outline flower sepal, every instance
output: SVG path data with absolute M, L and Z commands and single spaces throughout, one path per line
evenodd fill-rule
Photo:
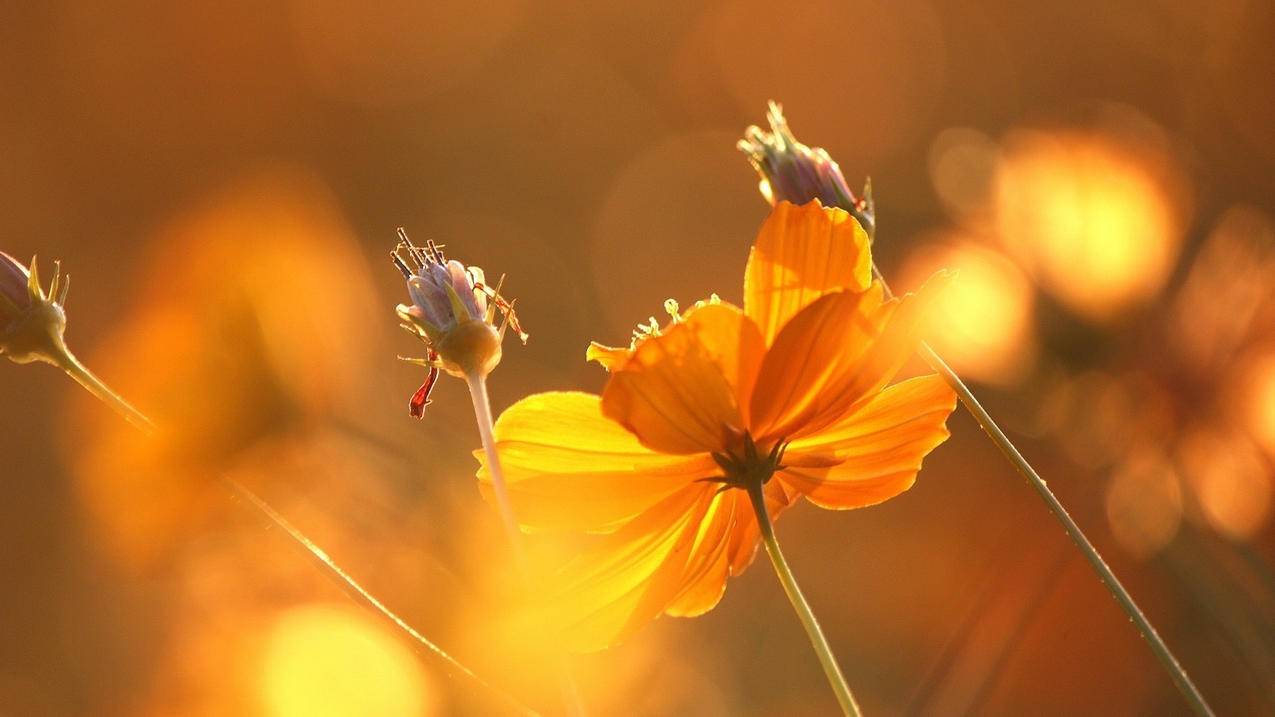
M 739 450 L 726 452 L 713 452 L 711 457 L 723 471 L 722 475 L 700 480 L 722 484 L 721 490 L 737 488 L 746 490 L 763 486 L 778 472 L 784 469 L 783 459 L 788 443 L 783 440 L 776 441 L 769 451 L 763 454 L 749 432 L 744 432 L 742 444 Z
M 64 340 L 66 316 L 63 308 L 69 288 L 69 276 L 62 275 L 59 262 L 55 262 L 55 271 L 48 292 L 44 290 L 40 282 L 37 258 L 33 258 L 29 270 L 7 255 L 0 252 L 0 262 L 4 263 L 1 279 L 5 284 L 0 289 L 0 353 L 16 363 L 23 364 L 41 360 L 59 366 L 68 354 Z
M 451 375 L 463 378 L 470 375 L 487 376 L 499 363 L 502 356 L 502 340 L 503 332 L 484 322 L 471 320 L 460 323 L 445 335 L 435 344 L 435 348 L 442 362 L 442 368 Z

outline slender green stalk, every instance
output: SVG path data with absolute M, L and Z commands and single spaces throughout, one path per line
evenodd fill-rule
M 470 686 L 484 691 L 501 704 L 511 713 L 532 717 L 538 714 L 515 699 L 482 679 L 392 611 L 344 570 L 322 549 L 263 500 L 241 483 L 228 477 L 222 479 L 230 490 L 256 509 L 310 555 L 322 569 L 328 572 L 349 596 L 386 620 L 411 638 L 418 653 L 437 662 L 446 673 L 465 682 Z
M 944 378 L 957 394 L 963 404 L 1006 458 L 1039 495 L 1087 560 L 1092 568 L 1143 637 L 1196 715 L 1203 717 L 1212 717 L 1213 712 L 1196 686 L 1130 594 L 1056 496 L 995 422 L 960 378 L 928 345 L 922 344 L 919 351 L 923 359 Z
M 55 357 L 55 364 L 84 388 L 130 423 L 148 435 L 153 435 L 157 427 L 152 421 L 115 392 L 95 375 L 66 348 L 62 347 L 61 355 Z
M 862 713 L 842 673 L 814 614 L 801 591 L 792 572 L 785 559 L 779 546 L 765 502 L 762 483 L 755 481 L 749 483 L 747 490 L 756 515 L 765 548 L 785 592 L 808 636 L 844 715 L 848 717 L 861 717 Z
M 485 376 L 474 374 L 466 378 L 485 455 L 499 514 L 516 564 L 525 584 L 529 585 L 531 577 L 520 529 L 514 514 L 498 452 L 495 445 L 493 422 Z
M 1088 538 L 1045 482 L 1006 435 L 955 371 L 927 344 L 922 343 L 917 351 L 924 361 L 940 375 L 955 392 L 965 407 L 996 446 L 1045 503 L 1147 643 L 1197 716 L 1212 717 L 1213 712 L 1196 686 L 1145 615 Z M 885 290 L 886 296 L 892 295 L 879 269 L 873 264 L 873 271 Z
M 529 717 L 538 717 L 538 713 L 484 680 L 414 628 L 401 617 L 386 606 L 344 570 L 323 550 L 267 503 L 241 483 L 229 478 L 221 478 L 231 493 L 243 499 L 283 532 L 314 559 L 321 569 L 327 572 L 351 598 L 387 621 L 409 637 L 418 653 L 438 663 L 445 672 L 502 705 L 508 712 Z M 54 363 L 93 395 L 147 435 L 153 435 L 156 427 L 150 419 L 129 403 L 91 372 L 63 346 Z
M 514 513 L 498 452 L 495 443 L 493 422 L 485 376 L 478 374 L 472 374 L 466 377 L 485 455 L 498 510 L 525 589 L 531 589 L 532 575 L 522 542 L 522 534 Z M 565 708 L 571 717 L 584 717 L 585 711 L 582 698 L 565 655 L 558 654 L 560 690 Z

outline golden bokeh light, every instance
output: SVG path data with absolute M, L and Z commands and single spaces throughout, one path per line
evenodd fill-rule
M 1247 426 L 1251 434 L 1270 455 L 1275 459 L 1275 345 L 1256 352 L 1242 372 L 1247 388 L 1243 392 L 1243 405 Z
M 1265 523 L 1272 508 L 1272 479 L 1266 463 L 1249 440 L 1241 434 L 1225 433 L 1213 428 L 1199 428 L 1184 438 L 1179 446 L 1178 459 L 1194 491 L 1207 523 L 1221 534 L 1235 540 L 1249 540 Z
M 269 628 L 260 659 L 259 680 L 263 717 L 349 717 L 353 715 L 387 715 L 421 717 L 439 713 L 432 683 L 406 645 L 367 614 L 343 605 L 310 604 L 293 608 L 278 616 Z
M 945 359 L 964 375 L 988 383 L 1008 385 L 1019 381 L 1032 366 L 1034 359 L 1034 288 L 1021 270 L 999 253 L 971 238 L 953 237 L 924 244 L 910 255 L 901 273 L 903 287 L 915 287 L 936 270 L 944 267 L 957 273 L 956 277 L 943 288 L 932 309 L 925 335 Z
M 1157 295 L 1176 259 L 1181 245 L 1181 197 L 1174 193 L 1176 175 L 1167 155 L 1136 151 L 1112 137 L 1076 131 L 1050 133 L 1024 130 L 1011 133 L 1005 140 L 994 184 L 994 214 L 996 226 L 1007 247 L 1037 278 L 1042 285 L 1068 307 L 1091 320 L 1105 321 Z
M 1180 482 L 1170 462 L 1155 454 L 1134 456 L 1115 472 L 1107 487 L 1105 501 L 1106 512 L 1112 533 L 1126 551 L 1140 558 L 1150 557 L 1167 545 L 1177 533 L 1183 516 L 1183 497 Z
M 1222 214 L 1198 251 L 1172 306 L 1176 342 L 1184 355 L 1198 371 L 1205 373 L 1227 373 L 1242 347 L 1250 339 L 1264 306 L 1275 305 L 1275 224 L 1267 214 L 1251 206 L 1239 205 L 1230 207 Z
M 928 164 L 931 181 L 938 197 L 958 219 L 984 210 L 996 171 L 999 149 L 995 141 L 984 133 L 974 129 L 955 127 L 941 131 L 931 143 Z
M 1173 396 L 1168 394 L 1143 372 L 1136 372 L 1117 375 L 1103 371 L 1089 371 L 1061 379 L 1051 388 L 1041 404 L 1039 419 L 1040 429 L 1052 433 L 1071 460 L 1090 469 L 1101 469 L 1123 462 L 1132 451 L 1144 446 L 1155 446 L 1171 441 L 1175 432 L 1176 410 Z

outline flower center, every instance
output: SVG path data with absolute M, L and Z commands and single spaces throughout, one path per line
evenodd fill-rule
M 712 453 L 713 460 L 723 469 L 723 475 L 704 479 L 708 482 L 715 482 L 723 484 L 722 489 L 733 488 L 747 489 L 753 486 L 759 487 L 766 484 L 776 472 L 784 468 L 782 461 L 788 443 L 782 439 L 778 441 L 767 451 L 760 449 L 749 433 L 744 432 L 742 446 L 734 450 Z

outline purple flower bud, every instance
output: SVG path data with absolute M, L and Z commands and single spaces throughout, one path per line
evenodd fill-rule
M 0 330 L 32 305 L 28 286 L 29 278 L 29 273 L 25 265 L 7 254 L 0 252 L 0 297 Z
M 767 116 L 771 129 L 767 131 L 755 125 L 746 129 L 744 138 L 737 143 L 737 147 L 746 154 L 750 162 L 759 175 L 761 193 L 773 205 L 780 201 L 788 201 L 799 206 L 817 198 L 825 207 L 838 207 L 852 214 L 871 235 L 874 227 L 873 208 L 869 191 L 865 189 L 865 198 L 857 198 L 849 188 L 838 165 L 824 149 L 810 147 L 799 142 L 792 133 L 783 115 L 781 105 L 771 101 Z
M 525 344 L 526 336 L 520 329 L 511 303 L 500 296 L 498 287 L 487 286 L 483 270 L 445 258 L 441 247 L 430 241 L 422 247 L 413 244 L 400 228 L 398 246 L 391 256 L 406 281 L 411 304 L 397 307 L 405 328 L 426 343 L 429 358 L 415 362 L 431 368 L 430 377 L 412 401 L 413 415 L 417 415 L 427 402 L 438 368 L 458 376 L 487 375 L 499 361 L 501 354 L 500 344 L 507 328 L 512 327 Z M 500 327 L 495 326 L 498 315 L 501 319 Z

